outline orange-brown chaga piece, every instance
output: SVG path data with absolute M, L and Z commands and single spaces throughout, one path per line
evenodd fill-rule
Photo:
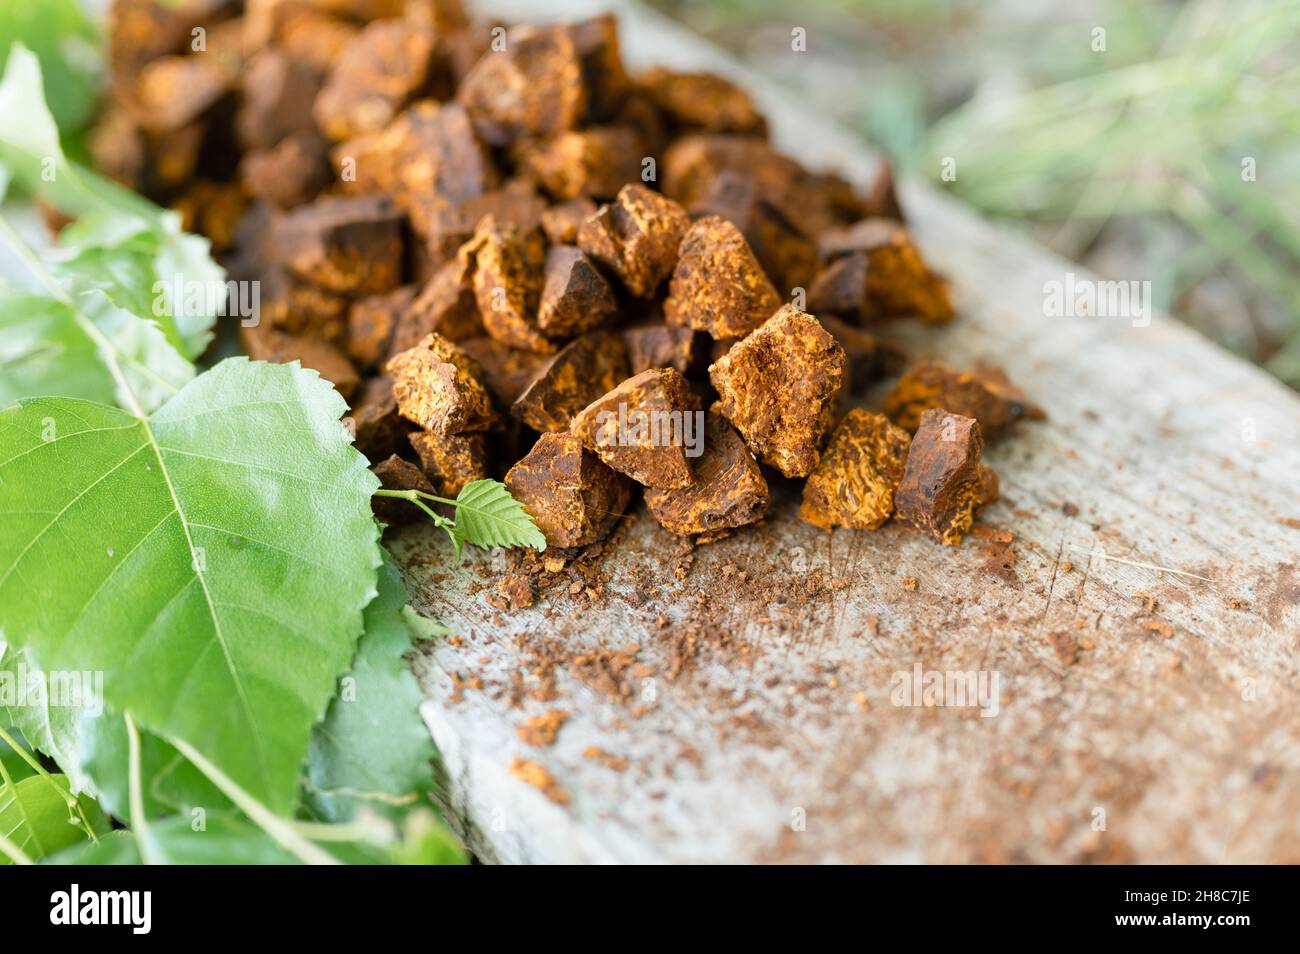
M 372 370 L 391 353 L 395 330 L 408 312 L 416 291 L 416 286 L 408 285 L 387 292 L 362 298 L 352 303 L 348 310 L 347 325 L 347 353 L 361 371 Z
M 893 515 L 895 491 L 903 475 L 911 439 L 909 433 L 893 425 L 885 416 L 860 409 L 852 409 L 836 428 L 818 464 L 805 483 L 799 515 L 804 521 L 823 528 L 844 527 L 859 529 L 878 529 Z
M 478 363 L 482 373 L 482 381 L 496 404 L 502 408 L 509 409 L 551 359 L 551 355 L 522 349 L 512 348 L 488 336 L 478 336 L 458 342 L 459 346 Z
M 672 368 L 687 376 L 703 370 L 707 362 L 707 337 L 691 328 L 655 323 L 644 323 L 625 327 L 620 331 L 627 350 L 629 374 L 634 375 L 651 368 Z
M 613 292 L 605 278 L 586 255 L 574 245 L 555 245 L 548 249 L 545 259 L 545 279 L 537 314 L 537 324 L 543 334 L 552 338 L 566 338 L 598 328 L 617 310 L 617 304 Z
M 988 485 L 981 473 L 981 457 L 983 445 L 979 424 L 975 419 L 936 408 L 923 412 L 909 452 L 903 477 L 895 493 L 895 506 L 898 517 L 944 544 L 958 544 L 972 525 L 974 511 Z
M 240 186 L 251 198 L 263 200 L 280 209 L 290 209 L 312 201 L 330 184 L 332 177 L 326 145 L 316 132 L 290 134 L 272 147 L 245 152 L 239 163 L 238 174 Z
M 627 184 L 620 190 L 614 202 L 603 206 L 579 228 L 578 245 L 589 256 L 619 278 L 630 294 L 649 299 L 672 271 L 677 261 L 678 246 L 689 225 L 688 215 L 677 203 L 638 184 Z
M 354 446 L 372 461 L 381 460 L 397 452 L 409 426 L 402 421 L 398 413 L 391 380 L 384 376 L 376 376 L 366 380 L 359 394 L 353 401 L 348 417 L 351 421 L 350 429 L 354 436 Z
M 598 199 L 612 199 L 624 184 L 639 179 L 644 148 L 639 134 L 629 127 L 611 125 L 566 131 L 548 139 L 520 141 L 514 152 L 515 163 L 556 200 L 569 200 L 582 196 Z
M 292 272 L 303 279 L 336 294 L 363 295 L 381 292 L 397 287 L 401 278 L 404 254 L 401 214 L 390 200 L 377 196 L 334 197 L 326 196 L 287 212 L 275 226 L 272 254 Z
M 583 447 L 581 439 L 573 433 L 543 433 L 528 454 L 512 467 L 504 479 L 507 488 L 533 518 L 550 546 L 567 548 L 585 546 L 603 539 L 626 510 L 631 494 L 631 485 L 627 478 L 608 467 Z
M 472 241 L 479 226 L 486 217 L 491 217 L 500 228 L 512 228 L 524 236 L 539 229 L 546 203 L 528 180 L 515 178 L 504 183 L 501 187 L 456 204 L 433 205 L 434 213 L 426 235 L 426 251 L 431 262 L 435 266 L 458 254 L 465 244 Z
M 595 122 L 615 115 L 633 89 L 633 85 L 621 59 L 617 22 L 612 14 L 603 14 L 569 24 L 568 29 L 581 63 L 584 80 L 588 93 L 588 119 Z
M 545 768 L 536 762 L 518 757 L 512 760 L 509 767 L 510 775 L 538 789 L 550 800 L 560 805 L 568 805 L 571 800 L 568 794 Z
M 1045 415 L 1041 408 L 1029 401 L 1022 390 L 1013 384 L 1000 368 L 983 368 L 973 371 L 960 371 L 938 361 L 922 361 L 908 370 L 885 400 L 884 412 L 900 426 L 910 431 L 916 431 L 925 410 L 940 408 L 978 420 L 983 437 L 994 439 L 1002 435 L 1010 425 L 1023 418 L 1042 419 Z
M 781 300 L 738 228 L 730 222 L 710 215 L 692 224 L 683 237 L 664 308 L 665 317 L 669 324 L 686 326 L 709 333 L 715 340 L 746 336 L 766 321 L 781 304 Z
M 711 534 L 756 522 L 765 514 L 769 500 L 768 487 L 759 467 L 741 437 L 721 415 L 710 411 L 706 416 L 703 454 L 694 461 L 694 480 L 689 486 L 677 489 L 646 489 L 645 499 L 650 513 L 665 529 L 678 534 Z
M 339 141 L 383 129 L 428 80 L 436 39 L 432 31 L 406 20 L 382 19 L 369 23 L 342 49 L 314 103 L 313 115 L 321 131 L 332 140 Z
M 976 508 L 977 512 L 997 501 L 1000 496 L 1000 480 L 996 471 L 988 465 L 981 463 L 979 470 L 979 488 L 977 492 Z
M 298 360 L 302 367 L 316 371 L 321 377 L 332 384 L 346 398 L 355 392 L 361 381 L 354 367 L 341 350 L 328 343 L 309 337 L 287 334 L 265 325 L 241 326 L 240 335 L 245 350 L 250 358 L 273 363 L 287 363 Z
M 546 235 L 548 242 L 554 245 L 575 245 L 577 241 L 578 231 L 583 221 L 596 212 L 597 208 L 593 200 L 585 196 L 552 205 L 541 214 L 541 227 Z
M 458 93 L 481 139 L 492 146 L 506 146 L 527 135 L 550 136 L 575 127 L 585 114 L 588 99 L 578 52 L 568 29 L 562 26 L 542 27 L 516 27 L 504 39 L 504 49 L 491 49 L 482 56 L 461 83 Z
M 409 442 L 419 458 L 423 470 L 438 495 L 453 498 L 470 482 L 489 477 L 486 438 L 483 432 L 445 435 L 426 431 L 417 431 L 409 434 Z
M 321 86 L 322 77 L 314 68 L 275 49 L 269 48 L 259 51 L 250 58 L 241 76 L 242 99 L 235 121 L 240 143 L 246 150 L 270 149 L 290 135 L 317 133 L 308 105 L 314 100 Z
M 813 316 L 786 305 L 749 336 L 734 344 L 708 371 L 719 396 L 718 409 L 737 428 L 752 451 L 763 462 L 777 468 L 787 477 L 807 476 L 818 463 L 820 446 L 832 423 L 836 399 L 842 386 L 846 359 L 842 348 Z
M 346 297 L 333 293 L 301 279 L 279 267 L 272 266 L 266 269 L 261 277 L 260 298 L 260 325 L 290 334 L 314 338 L 339 347 L 346 347 L 348 301 Z
M 441 434 L 455 434 L 488 429 L 497 423 L 497 417 L 481 380 L 478 364 L 452 342 L 436 333 L 428 335 L 414 347 L 396 354 L 388 360 L 384 371 L 392 378 L 394 394 L 401 416 L 423 428 Z
M 380 482 L 382 488 L 388 490 L 414 490 L 435 495 L 435 489 L 418 466 L 394 454 L 374 465 L 371 469 Z M 422 512 L 408 501 L 386 497 L 374 496 L 371 502 L 376 518 L 390 526 L 409 523 L 420 517 Z
M 508 346 L 542 352 L 553 352 L 555 347 L 536 326 L 536 317 L 544 282 L 544 242 L 539 232 L 522 233 L 513 227 L 498 225 L 494 217 L 489 216 L 482 221 L 468 247 L 461 252 L 472 257 L 474 264 L 472 285 L 481 321 L 487 334 Z
M 861 321 L 915 316 L 932 323 L 946 323 L 955 316 L 946 280 L 929 270 L 905 229 L 896 222 L 884 219 L 866 219 L 844 230 L 837 230 L 822 236 L 819 241 L 823 253 L 833 257 L 826 268 L 817 276 L 809 290 L 809 306 L 815 311 L 824 311 L 856 317 Z
M 900 346 L 829 314 L 818 317 L 823 326 L 844 348 L 847 360 L 846 369 L 846 390 L 854 394 L 861 394 L 883 376 L 897 374 L 907 360 L 907 352 Z
M 581 437 L 585 446 L 600 457 L 607 465 L 646 486 L 667 489 L 687 486 L 692 480 L 690 456 L 698 456 L 696 449 L 704 437 L 696 422 L 703 417 L 697 410 L 698 402 L 683 376 L 673 369 L 651 369 L 629 378 L 584 408 L 572 421 L 572 431 Z
M 181 227 L 184 231 L 202 234 L 211 241 L 213 253 L 227 252 L 234 243 L 237 230 L 249 204 L 248 198 L 237 183 L 199 179 L 193 181 L 171 205 L 181 216 Z
M 435 332 L 451 341 L 458 342 L 484 333 L 472 284 L 472 264 L 467 256 L 450 259 L 442 264 L 415 294 L 397 324 L 389 354 L 412 347 L 428 334 Z
M 577 338 L 564 347 L 546 364 L 514 403 L 512 409 L 513 415 L 538 432 L 556 432 L 568 430 L 574 416 L 602 395 L 612 390 L 628 376 L 626 350 L 621 338 L 611 332 L 598 331 Z
M 175 132 L 198 121 L 230 92 L 229 79 L 218 67 L 213 59 L 205 56 L 164 56 L 143 66 L 124 102 L 137 124 L 147 132 L 160 135 Z
M 639 79 L 641 86 L 649 91 L 654 102 L 673 124 L 680 128 L 718 132 L 749 134 L 765 136 L 768 128 L 764 117 L 757 111 L 749 94 L 729 81 L 715 74 L 700 72 L 676 72 L 658 66 L 641 75 Z

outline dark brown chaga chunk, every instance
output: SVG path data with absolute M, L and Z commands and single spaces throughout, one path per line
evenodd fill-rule
M 344 47 L 314 102 L 313 115 L 321 131 L 331 140 L 339 141 L 383 129 L 428 80 L 434 45 L 433 32 L 406 20 L 388 19 L 371 22 Z
M 692 480 L 690 458 L 698 456 L 703 439 L 703 413 L 698 410 L 698 400 L 681 374 L 672 369 L 652 369 L 631 377 L 584 408 L 572 421 L 572 431 L 581 437 L 585 446 L 600 457 L 607 465 L 646 486 L 667 489 L 687 486 Z
M 346 348 L 348 301 L 345 297 L 326 290 L 301 279 L 280 268 L 273 267 L 263 273 L 260 289 L 260 315 L 263 326 L 290 334 L 314 338 L 341 348 Z
M 425 474 L 434 487 L 437 495 L 454 499 L 469 482 L 488 478 L 486 437 L 484 433 L 452 434 L 444 435 L 426 431 L 416 431 L 409 435 L 410 444 L 417 454 Z
M 614 202 L 603 206 L 579 228 L 578 245 L 590 257 L 618 277 L 624 286 L 633 296 L 650 298 L 672 271 L 677 261 L 678 246 L 689 225 L 688 215 L 677 203 L 638 184 L 629 184 L 622 188 Z
M 898 373 L 907 361 L 907 353 L 898 345 L 829 314 L 818 317 L 823 326 L 843 346 L 846 356 L 846 387 L 852 394 L 862 394 L 881 378 Z
M 626 351 L 622 340 L 613 332 L 594 332 L 575 339 L 558 352 L 540 371 L 512 406 L 513 415 L 534 430 L 541 432 L 556 432 L 568 430 L 572 420 L 577 414 L 602 395 L 612 390 L 628 376 Z
M 891 423 L 882 415 L 854 408 L 835 429 L 819 462 L 805 483 L 799 517 L 807 522 L 823 528 L 844 527 L 859 529 L 877 529 L 893 515 L 895 491 L 903 475 L 911 439 L 909 434 Z
M 397 287 L 401 276 L 404 250 L 401 215 L 390 200 L 376 196 L 324 197 L 286 213 L 275 226 L 272 254 L 292 272 L 307 281 L 338 294 L 355 295 L 375 294 Z
M 211 27 L 238 13 L 240 4 L 233 0 L 181 0 L 175 3 L 160 3 L 155 0 L 114 0 L 108 7 L 107 39 L 109 64 L 115 80 L 135 77 L 143 65 L 162 56 L 184 51 L 192 40 L 191 31 L 196 26 Z
M 396 350 L 393 346 L 394 335 L 399 323 L 408 311 L 416 292 L 416 286 L 408 285 L 383 293 L 366 297 L 352 303 L 348 311 L 347 353 L 358 368 L 369 372 Z
M 415 347 L 398 353 L 388 360 L 384 371 L 392 378 L 394 393 L 401 416 L 425 429 L 441 434 L 454 434 L 488 429 L 497 423 L 497 417 L 480 377 L 481 372 L 476 362 L 450 341 L 435 333 L 427 336 Z
M 412 347 L 428 334 L 436 332 L 443 337 L 458 343 L 467 338 L 482 335 L 483 328 L 471 282 L 472 264 L 468 256 L 459 256 L 443 263 L 417 291 L 397 324 L 389 354 Z
M 341 350 L 329 344 L 312 338 L 287 334 L 263 325 L 241 326 L 240 334 L 244 349 L 250 358 L 273 363 L 286 363 L 298 361 L 302 367 L 316 371 L 324 379 L 329 382 L 346 398 L 352 395 L 360 385 L 360 379 L 355 369 Z
M 680 243 L 678 260 L 670 282 L 669 293 L 664 305 L 664 315 L 669 324 L 686 326 L 709 333 L 714 339 L 741 338 L 757 328 L 781 306 L 781 300 L 738 228 L 730 222 L 711 215 L 692 224 Z
M 640 135 L 629 127 L 612 125 L 566 131 L 545 140 L 522 140 L 514 150 L 515 163 L 556 200 L 568 200 L 583 196 L 599 199 L 612 199 L 625 183 L 639 179 L 642 170 L 643 144 Z
M 747 93 L 727 80 L 714 74 L 699 72 L 676 72 L 657 66 L 640 76 L 640 85 L 649 92 L 655 103 L 670 121 L 679 128 L 766 136 L 768 126 Z
M 509 347 L 490 337 L 480 336 L 459 341 L 459 346 L 479 364 L 484 384 L 496 404 L 503 408 L 510 408 L 550 360 L 552 356 L 537 352 Z
M 816 311 L 825 311 L 855 317 L 862 321 L 915 316 L 932 323 L 945 323 L 955 317 L 947 282 L 928 269 L 905 229 L 895 222 L 883 219 L 867 219 L 846 229 L 824 234 L 819 241 L 823 253 L 832 259 L 826 269 L 817 276 L 809 290 L 809 307 Z
M 455 205 L 448 204 L 437 207 L 426 237 L 426 251 L 432 263 L 436 265 L 457 254 L 464 245 L 472 240 L 481 222 L 489 215 L 499 227 L 511 227 L 524 236 L 540 228 L 542 215 L 546 208 L 545 200 L 538 194 L 530 182 L 520 179 L 512 179 L 501 187 Z
M 474 260 L 472 286 L 481 321 L 488 335 L 509 346 L 542 352 L 554 352 L 555 346 L 537 329 L 536 318 L 544 282 L 544 240 L 539 232 L 522 233 L 510 226 L 500 226 L 490 215 L 481 222 L 473 238 L 462 252 Z
M 603 539 L 625 511 L 631 496 L 631 485 L 627 478 L 606 466 L 593 454 L 584 449 L 581 439 L 572 433 L 547 433 L 541 435 L 530 452 L 511 468 L 504 479 L 507 488 L 533 518 L 550 546 L 565 548 L 585 546 Z
M 403 491 L 413 490 L 436 495 L 436 490 L 419 467 L 394 454 L 370 468 L 380 482 L 382 489 Z M 408 501 L 374 495 L 371 500 L 373 510 L 377 519 L 386 525 L 395 526 L 410 523 L 422 516 L 422 511 Z
M 545 279 L 537 315 L 537 325 L 548 338 L 566 338 L 598 328 L 617 310 L 617 304 L 608 282 L 580 249 L 570 245 L 553 245 L 545 255 Z
M 1041 408 L 1029 401 L 1023 391 L 1014 385 L 1000 368 L 983 368 L 972 371 L 960 371 L 938 361 L 923 361 L 908 370 L 885 400 L 884 412 L 901 427 L 913 432 L 919 426 L 922 414 L 932 408 L 943 408 L 953 413 L 978 419 L 982 436 L 991 440 L 1001 436 L 1011 424 L 1023 418 L 1041 419 L 1045 416 Z
M 621 59 L 617 22 L 612 14 L 603 14 L 567 25 L 581 64 L 583 78 L 588 94 L 588 120 L 597 121 L 613 117 L 634 87 Z
M 978 422 L 974 419 L 935 408 L 924 412 L 910 448 L 903 477 L 895 494 L 895 508 L 900 518 L 943 544 L 958 544 L 971 527 L 975 508 L 988 485 L 980 473 L 983 443 Z
M 627 350 L 629 375 L 635 375 L 652 368 L 671 368 L 688 377 L 702 371 L 708 363 L 707 337 L 690 328 L 655 323 L 627 326 L 620 331 Z
M 481 139 L 494 146 L 506 146 L 526 135 L 549 136 L 576 127 L 585 113 L 588 100 L 578 53 L 569 31 L 563 26 L 543 27 L 516 27 L 504 36 L 504 49 L 489 49 L 465 77 L 457 96 L 468 112 Z
M 391 380 L 384 376 L 376 376 L 365 381 L 358 396 L 353 399 L 351 409 L 345 421 L 351 420 L 349 427 L 354 437 L 354 446 L 371 461 L 382 460 L 400 449 L 409 426 L 403 422 L 398 413 Z
M 181 215 L 181 226 L 184 231 L 203 235 L 211 241 L 213 253 L 227 252 L 234 243 L 238 227 L 249 205 L 248 198 L 237 184 L 196 178 L 172 204 L 172 208 Z
M 836 400 L 842 385 L 846 359 L 842 348 L 814 317 L 786 305 L 749 336 L 739 341 L 709 368 L 710 377 L 719 395 L 718 409 L 739 430 L 750 448 L 762 462 L 777 468 L 787 477 L 807 476 L 817 464 L 822 440 L 830 429 Z
M 246 151 L 239 164 L 238 173 L 241 187 L 248 195 L 282 209 L 289 209 L 311 202 L 330 184 L 332 176 L 325 142 L 313 133 L 289 135 L 273 147 Z
M 236 128 L 242 147 L 247 150 L 270 149 L 289 136 L 300 134 L 317 134 L 309 105 L 315 99 L 323 80 L 316 69 L 275 49 L 265 49 L 256 53 L 247 63 L 241 78 L 242 98 L 236 117 Z
M 981 463 L 979 470 L 980 479 L 976 502 L 976 513 L 998 500 L 1000 496 L 1000 480 L 996 471 L 988 465 Z
M 768 487 L 759 467 L 740 436 L 726 420 L 717 413 L 710 412 L 706 415 L 703 454 L 694 461 L 694 481 L 686 487 L 677 489 L 646 489 L 645 498 L 649 512 L 665 529 L 678 534 L 713 533 L 750 524 L 762 518 L 769 502 Z
M 584 196 L 575 199 L 553 205 L 543 212 L 541 218 L 541 227 L 547 238 L 548 242 L 554 245 L 576 245 L 579 226 L 598 209 L 593 200 Z
M 199 120 L 230 93 L 229 79 L 213 60 L 203 56 L 168 56 L 153 61 L 143 66 L 125 103 L 140 127 L 153 134 L 173 133 Z

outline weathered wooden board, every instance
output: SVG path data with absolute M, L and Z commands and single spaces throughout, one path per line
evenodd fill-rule
M 476 551 L 453 573 L 448 548 L 427 528 L 408 530 L 394 541 L 420 609 L 452 626 L 460 638 L 434 646 L 416 665 L 429 699 L 422 712 L 445 760 L 448 805 L 475 851 L 501 862 L 740 861 L 1300 861 L 1300 530 L 1281 521 L 1300 517 L 1300 401 L 1294 393 L 1159 314 L 1146 328 L 1117 320 L 1044 317 L 1044 285 L 1079 269 L 983 221 L 930 188 L 908 183 L 903 197 L 926 255 L 953 278 L 963 318 L 946 332 L 906 331 L 915 349 L 959 363 L 1000 362 L 1051 414 L 988 452 L 1005 491 L 982 525 L 1015 534 L 1009 550 L 987 534 L 945 549 L 893 525 L 879 532 L 818 531 L 794 519 L 789 492 L 764 526 L 697 550 L 687 576 L 678 544 L 644 516 L 627 522 L 604 552 L 585 561 L 603 591 L 593 600 L 566 576 L 530 609 L 501 613 L 489 602 L 507 561 Z M 631 63 L 705 66 L 734 74 L 760 95 L 779 144 L 813 166 L 835 167 L 860 179 L 873 168 L 866 149 L 663 19 L 632 9 L 623 16 L 623 43 Z M 895 671 L 997 673 L 999 711 L 892 705 Z M 528 746 L 515 733 L 524 719 L 555 708 L 570 713 L 552 747 Z M 508 771 L 517 756 L 544 766 L 570 799 L 562 806 Z M 547 4 L 547 15 L 596 9 L 597 3 Z

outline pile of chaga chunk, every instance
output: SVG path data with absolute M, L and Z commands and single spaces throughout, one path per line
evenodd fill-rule
M 771 148 L 765 120 L 746 93 L 719 76 L 654 69 L 636 76 L 624 69 L 613 17 L 533 28 L 472 20 L 456 0 L 116 0 L 111 9 L 111 99 L 90 140 L 99 168 L 182 213 L 187 227 L 208 235 L 235 279 L 260 282 L 260 320 L 241 328 L 242 345 L 254 359 L 301 362 L 332 382 L 351 404 L 348 423 L 384 486 L 452 497 L 470 480 L 500 475 L 555 547 L 578 547 L 602 540 L 643 489 L 647 512 L 670 532 L 710 540 L 764 518 L 775 477 L 805 479 L 800 518 L 821 527 L 878 528 L 894 515 L 944 543 L 959 543 L 979 508 L 997 497 L 997 477 L 981 460 L 983 441 L 1040 412 L 996 369 L 962 371 L 928 360 L 905 371 L 878 411 L 860 407 L 862 393 L 902 367 L 903 355 L 877 333 L 897 318 L 944 324 L 954 318 L 948 284 L 925 263 L 908 232 L 886 165 L 864 195 L 835 175 L 813 172 Z M 416 513 L 407 506 L 378 512 L 391 523 Z

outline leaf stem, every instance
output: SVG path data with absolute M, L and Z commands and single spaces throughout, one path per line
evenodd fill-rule
M 148 823 L 144 809 L 141 778 L 140 737 L 137 727 L 129 711 L 124 711 L 123 716 L 126 726 L 128 738 L 128 796 L 131 828 L 132 834 L 139 848 L 142 862 L 148 865 L 158 864 L 149 835 Z
M 4 835 L 0 835 L 0 854 L 5 854 L 15 865 L 33 865 L 34 861 L 14 843 Z
M 78 799 L 72 794 L 70 786 L 60 785 L 59 781 L 41 765 L 39 761 L 21 745 L 4 729 L 0 727 L 0 740 L 9 745 L 34 771 L 38 776 L 42 778 L 60 794 L 70 812 L 74 812 L 80 816 L 80 825 L 91 841 L 97 842 L 98 839 Z

